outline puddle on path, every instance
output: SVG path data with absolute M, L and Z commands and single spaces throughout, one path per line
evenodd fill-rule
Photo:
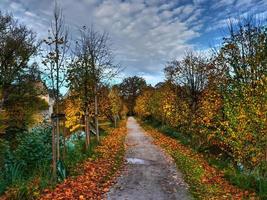
M 128 158 L 126 159 L 128 164 L 134 164 L 145 165 L 149 164 L 149 162 L 145 160 L 137 158 Z

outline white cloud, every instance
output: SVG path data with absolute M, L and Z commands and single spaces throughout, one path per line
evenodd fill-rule
M 159 0 L 77 0 L 59 0 L 64 12 L 66 18 L 66 22 L 70 27 L 73 39 L 78 35 L 78 28 L 84 25 L 89 26 L 93 23 L 98 30 L 104 30 L 110 33 L 117 62 L 126 67 L 125 74 L 130 75 L 140 74 L 150 81 L 155 82 L 156 79 L 162 80 L 162 69 L 167 61 L 174 58 L 181 57 L 186 49 L 198 48 L 191 43 L 191 40 L 210 32 L 217 30 L 224 26 L 226 19 L 237 11 L 244 13 L 251 9 L 249 8 L 262 9 L 261 13 L 263 13 L 267 6 L 267 0 L 195 0 L 191 3 L 183 4 L 179 1 Z M 37 31 L 41 38 L 47 34 L 47 30 L 52 16 L 53 6 L 54 0 L 2 0 L 0 6 L 6 10 L 13 12 L 15 17 L 25 24 Z

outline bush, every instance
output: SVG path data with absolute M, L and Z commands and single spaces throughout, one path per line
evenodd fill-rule
M 9 160 L 10 160 L 11 154 L 8 142 L 2 139 L 0 139 L 0 194 L 4 191 L 8 184 L 8 181 L 5 176 L 5 172 L 6 166 Z
M 51 138 L 52 137 L 51 132 L 51 127 L 47 125 L 42 125 L 31 130 L 31 131 L 24 134 L 19 137 L 18 138 L 18 145 L 15 151 L 14 152 L 14 156 L 15 162 L 16 162 L 22 165 L 24 169 L 28 169 L 24 172 L 28 173 L 31 173 L 32 171 L 45 163 L 49 162 L 52 160 L 51 143 L 52 143 Z
M 0 171 L 2 171 L 7 161 L 11 155 L 10 154 L 10 150 L 8 142 L 6 140 L 0 139 Z
M 48 124 L 44 124 L 35 128 L 28 132 L 24 132 L 24 134 L 19 134 L 17 137 L 17 146 L 15 150 L 11 152 L 8 142 L 4 140 L 0 140 L 0 194 L 4 192 L 8 186 L 9 187 L 8 192 L 11 196 L 11 199 L 27 199 L 28 193 L 31 193 L 31 188 L 25 187 L 26 184 L 31 182 L 34 177 L 40 177 L 40 186 L 45 188 L 50 180 L 51 171 L 49 164 L 52 158 L 51 148 L 51 128 Z M 39 187 L 39 185 L 35 185 L 34 187 Z
M 233 184 L 237 185 L 241 188 L 249 190 L 250 189 L 254 189 L 261 198 L 262 199 L 266 199 L 267 197 L 267 167 L 266 163 L 263 162 L 252 171 L 240 171 L 234 168 L 235 167 L 230 167 L 225 170 L 225 177 L 230 180 Z

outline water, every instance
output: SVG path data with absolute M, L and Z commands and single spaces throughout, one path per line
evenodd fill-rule
M 142 159 L 136 158 L 127 158 L 126 161 L 127 159 L 127 163 L 132 164 L 137 164 L 142 165 L 149 164 L 148 161 Z

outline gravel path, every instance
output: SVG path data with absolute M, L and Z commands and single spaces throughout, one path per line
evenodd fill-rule
M 130 117 L 127 122 L 128 134 L 126 140 L 126 144 L 128 147 L 126 153 L 127 164 L 125 170 L 117 180 L 117 182 L 111 189 L 107 196 L 107 200 L 170 200 L 177 199 L 182 200 L 187 199 L 191 199 L 188 193 L 187 187 L 182 178 L 181 173 L 177 171 L 175 165 L 170 157 L 165 154 L 161 149 L 152 143 L 152 138 L 144 133 L 145 132 L 139 125 L 134 118 Z

